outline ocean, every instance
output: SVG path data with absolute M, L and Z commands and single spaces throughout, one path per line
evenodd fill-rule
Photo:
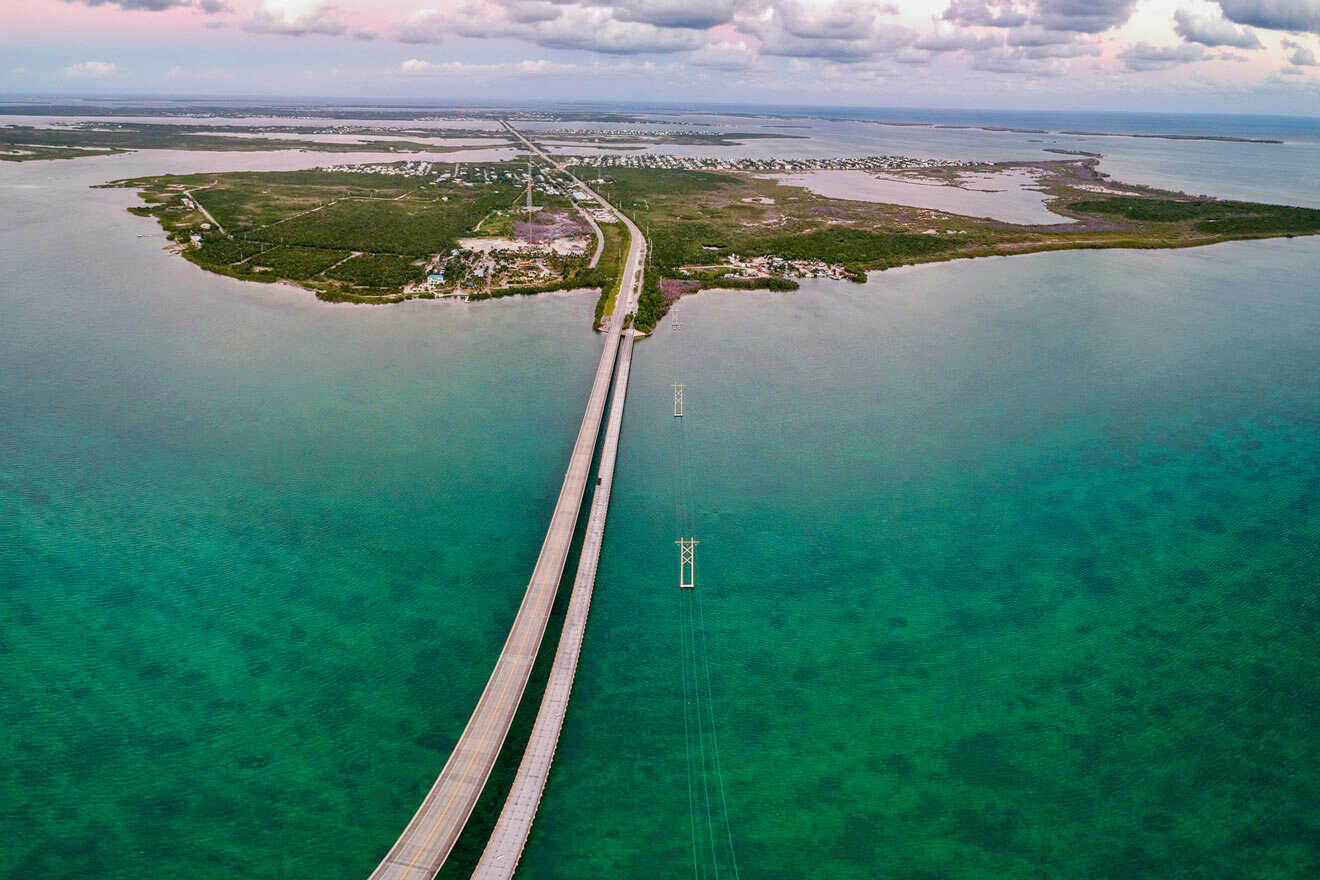
M 947 263 L 876 273 L 867 285 L 811 281 L 796 293 L 708 292 L 685 300 L 637 349 L 596 596 L 557 762 L 522 863 L 521 877 L 1138 878 L 1310 878 L 1320 873 L 1319 676 L 1320 490 L 1320 238 L 1293 238 L 1173 251 L 1076 251 Z M 364 878 L 399 832 L 449 754 L 497 654 L 540 544 L 599 351 L 589 294 L 376 307 L 322 305 L 302 291 L 211 276 L 164 251 L 153 221 L 128 215 L 133 193 L 89 185 L 164 170 L 296 167 L 347 161 L 342 155 L 147 153 L 66 162 L 1 164 L 0 479 L 0 877 Z M 1320 206 L 1313 136 L 1272 144 L 1093 137 L 1115 179 Z M 816 120 L 796 154 L 892 153 L 1042 159 L 1040 134 L 893 126 Z M 509 752 L 444 876 L 466 877 L 518 755 Z M 697 591 L 679 593 L 675 537 L 697 537 Z M 1286 124 L 1218 118 L 1213 133 L 1255 137 Z M 949 123 L 1042 128 L 992 113 Z M 685 383 L 685 418 L 672 417 L 672 383 Z M 768 122 L 725 116 L 728 129 Z

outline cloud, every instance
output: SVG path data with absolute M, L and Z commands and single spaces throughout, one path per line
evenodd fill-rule
M 916 40 L 914 48 L 939 53 L 965 50 L 974 51 L 988 49 L 1002 45 L 1002 37 L 978 34 L 967 31 L 956 31 L 933 35 Z
M 1012 29 L 1008 32 L 1007 43 L 1011 46 L 1017 46 L 1036 47 L 1060 45 L 1070 43 L 1076 39 L 1076 35 L 1072 33 L 1047 30 L 1035 25 Z
M 553 62 L 544 59 L 526 60 L 520 62 L 474 63 L 459 61 L 435 63 L 419 59 L 410 59 L 400 64 L 399 73 L 411 76 L 445 76 L 463 78 L 483 78 L 570 73 L 578 71 L 576 65 Z
M 174 8 L 194 8 L 206 14 L 212 14 L 231 11 L 229 7 L 223 0 L 62 0 L 67 3 L 74 3 L 90 7 L 112 6 L 131 11 L 162 11 Z
M 1126 23 L 1134 11 L 1136 0 L 1038 0 L 1032 22 L 1050 30 L 1090 33 L 1099 33 Z
M 1317 61 L 1315 55 L 1310 49 L 1299 46 L 1287 57 L 1291 65 L 1298 66 L 1317 66 Z
M 327 2 L 302 8 L 289 8 L 285 4 L 273 3 L 269 1 L 255 11 L 240 24 L 242 30 L 253 33 L 292 36 L 326 35 L 335 36 L 345 34 L 347 27 L 335 17 L 335 7 Z
M 884 8 L 853 2 L 835 3 L 826 7 L 808 6 L 795 0 L 785 0 L 755 18 L 740 20 L 737 26 L 739 30 L 760 40 L 760 54 L 785 57 L 825 59 L 843 63 L 851 63 L 890 53 L 913 43 L 918 37 L 907 27 L 877 20 L 887 13 Z
M 1094 56 L 1102 54 L 1099 46 L 1088 42 L 1067 42 L 1069 43 L 1053 44 L 1029 45 L 1020 47 L 1019 51 L 1024 58 L 1035 59 L 1066 59 L 1087 56 Z
M 560 17 L 538 25 L 529 37 L 534 43 L 548 48 L 585 50 L 613 54 L 663 53 L 696 49 L 705 44 L 705 38 L 699 30 L 685 28 L 668 28 L 640 22 L 620 21 L 614 18 L 609 9 L 568 6 Z
M 1225 17 L 1234 22 L 1261 28 L 1299 32 L 1320 33 L 1320 0 L 1217 0 Z
M 552 20 L 559 17 L 562 13 L 559 5 L 547 0 L 510 0 L 501 4 L 504 11 L 505 18 L 514 23 L 529 24 Z
M 1246 49 L 1264 48 L 1251 28 L 1237 26 L 1224 19 L 1221 15 L 1200 15 L 1180 8 L 1174 13 L 1175 32 L 1188 42 L 1214 47 L 1219 46 L 1228 46 Z
M 738 42 L 719 41 L 708 45 L 690 55 L 692 64 L 702 67 L 724 70 L 744 70 L 755 66 L 757 59 L 757 52 L 746 43 Z
M 73 64 L 65 68 L 64 73 L 66 77 L 77 79 L 102 79 L 114 76 L 117 72 L 117 64 L 100 61 L 86 61 Z
M 967 26 L 1003 27 L 1008 28 L 1018 27 L 1027 23 L 1028 17 L 1025 13 L 1018 10 L 1012 0 L 953 0 L 942 16 L 944 20 Z
M 732 22 L 735 12 L 744 4 L 739 0 L 664 0 L 616 0 L 612 5 L 613 19 L 620 21 L 645 23 L 667 28 L 681 28 L 704 29 Z
M 1117 56 L 1129 69 L 1140 72 L 1162 70 L 1182 64 L 1203 60 L 1205 51 L 1200 45 L 1182 44 L 1177 46 L 1159 47 L 1141 42 L 1127 48 Z
M 975 70 L 1032 77 L 1048 77 L 1060 75 L 1063 71 L 1053 60 L 1033 58 L 1025 50 L 1019 49 L 998 48 L 979 54 L 973 58 L 971 66 Z
M 967 26 L 1017 28 L 1029 24 L 1048 30 L 1079 33 L 1099 33 L 1126 23 L 1135 9 L 1136 0 L 952 0 L 942 15 L 944 20 Z

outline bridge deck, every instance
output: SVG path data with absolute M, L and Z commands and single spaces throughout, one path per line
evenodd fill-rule
M 507 639 L 475 709 L 443 769 L 404 831 L 372 874 L 369 880 L 432 880 L 446 860 L 474 808 L 511 726 L 540 646 L 574 532 L 622 336 L 623 319 L 640 286 L 642 243 L 637 227 L 623 217 L 631 235 L 621 290 L 606 332 L 606 340 L 563 484 L 535 567 Z
M 518 772 L 500 816 L 474 873 L 473 880 L 507 880 L 512 877 L 528 836 L 548 777 L 571 693 L 593 591 L 605 526 L 632 353 L 633 335 L 629 330 L 621 343 L 612 402 L 598 471 L 599 481 L 594 494 L 570 602 L 546 690 Z

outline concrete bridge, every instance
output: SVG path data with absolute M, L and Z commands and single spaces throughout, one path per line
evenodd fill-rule
M 644 239 L 632 221 L 600 199 L 619 218 L 629 232 L 629 245 L 618 297 L 606 329 L 604 347 L 560 493 L 533 573 L 503 648 L 479 701 L 442 771 L 401 835 L 372 874 L 369 880 L 432 880 L 444 864 L 477 802 L 507 736 L 538 653 L 571 544 L 612 379 L 615 391 L 596 488 L 567 619 L 543 703 L 509 799 L 474 877 L 511 877 L 527 836 L 548 773 L 571 688 L 602 539 L 632 351 L 633 331 L 624 327 L 624 316 L 635 311 L 644 269 Z M 508 124 L 504 123 L 529 149 L 571 178 L 567 171 Z M 576 186 L 600 198 L 574 177 Z

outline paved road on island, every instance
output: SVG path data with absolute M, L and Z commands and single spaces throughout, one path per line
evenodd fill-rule
M 224 228 L 204 206 L 200 202 L 193 193 L 193 191 L 184 190 L 183 193 L 186 197 L 193 201 L 197 208 L 215 227 L 219 232 L 227 234 Z
M 571 543 L 624 330 L 623 319 L 635 301 L 644 265 L 642 236 L 631 222 L 620 215 L 631 235 L 620 294 L 606 328 L 605 343 L 568 467 L 541 551 L 507 639 L 473 713 L 443 769 L 404 831 L 372 874 L 369 880 L 432 880 L 448 856 L 474 808 L 507 735 L 537 655 Z M 630 353 L 631 331 L 627 332 Z

